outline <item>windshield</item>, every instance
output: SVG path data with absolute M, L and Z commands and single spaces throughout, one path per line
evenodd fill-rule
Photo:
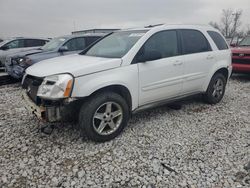
M 120 58 L 124 56 L 134 45 L 147 31 L 148 30 L 137 31 L 139 30 L 135 31 L 119 31 L 111 34 L 100 41 L 90 48 L 84 55 L 91 56 L 99 57 L 114 58 Z
M 250 36 L 245 38 L 239 43 L 239 46 L 250 46 Z
M 45 51 L 53 51 L 60 47 L 66 40 L 65 38 L 55 38 L 53 39 L 44 45 L 41 49 Z
M 7 39 L 3 41 L 0 43 L 0 46 L 2 46 L 6 44 L 11 41 L 11 39 Z

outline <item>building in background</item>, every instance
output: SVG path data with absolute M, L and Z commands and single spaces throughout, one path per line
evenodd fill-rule
M 80 35 L 88 33 L 109 33 L 120 29 L 89 29 L 87 30 L 73 31 L 72 34 L 75 35 Z

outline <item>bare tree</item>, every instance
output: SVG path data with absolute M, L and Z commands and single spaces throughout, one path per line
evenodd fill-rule
M 233 14 L 233 10 L 231 9 L 223 9 L 222 11 L 221 26 L 221 30 L 222 34 L 226 37 L 231 37 L 230 35 L 231 29 L 233 25 L 234 18 Z
M 209 21 L 209 25 L 210 25 L 215 28 L 219 30 L 220 30 L 220 27 L 218 23 L 216 22 L 211 21 L 210 23 Z
M 242 24 L 240 20 L 242 15 L 242 10 L 236 10 L 235 12 L 231 9 L 223 9 L 222 12 L 221 21 L 219 24 L 216 22 L 211 21 L 209 24 L 215 28 L 220 30 L 225 37 L 228 38 L 233 38 L 239 35 L 239 34 L 242 35 L 242 31 L 243 32 L 245 31 L 239 29 L 241 25 Z
M 231 34 L 230 32 L 231 37 L 233 37 L 237 35 L 238 34 L 237 31 L 240 26 L 241 26 L 241 22 L 240 19 L 242 15 L 242 10 L 238 10 L 234 13 L 233 14 L 234 17 L 233 26 L 231 30 Z M 244 31 L 241 31 L 238 33 L 242 32 Z
M 250 24 L 246 26 L 248 27 L 247 28 L 245 34 L 246 35 L 250 36 Z

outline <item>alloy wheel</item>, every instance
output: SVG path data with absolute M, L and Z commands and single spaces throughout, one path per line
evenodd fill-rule
M 213 90 L 214 88 L 212 95 L 214 98 L 219 98 L 223 95 L 224 89 L 224 84 L 222 79 L 218 78 L 215 82 L 213 86 Z
M 118 103 L 114 102 L 106 102 L 98 107 L 93 117 L 93 126 L 96 132 L 101 135 L 109 135 L 115 132 L 120 126 L 122 122 L 123 116 L 123 112 L 122 108 Z

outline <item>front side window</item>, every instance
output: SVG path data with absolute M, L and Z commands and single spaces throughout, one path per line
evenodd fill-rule
M 239 43 L 239 46 L 250 46 L 250 36 L 249 36 L 245 38 Z
M 89 49 L 87 52 L 83 53 L 84 55 L 91 56 L 99 57 L 114 58 L 120 58 L 124 56 L 147 31 L 148 30 L 134 30 L 132 31 L 118 31 L 111 34 L 101 40 Z
M 213 40 L 219 50 L 223 50 L 228 49 L 227 43 L 226 42 L 223 38 L 218 32 L 212 31 L 208 31 L 208 33 Z
M 83 50 L 85 47 L 85 39 L 82 37 L 78 37 L 80 38 L 75 38 L 68 41 L 64 46 L 66 46 L 68 49 L 68 51 L 74 51 Z
M 86 44 L 86 46 L 88 46 L 96 41 L 102 37 L 100 36 L 90 36 L 92 37 L 87 37 L 85 38 Z
M 175 31 L 163 31 L 153 35 L 144 45 L 143 48 L 143 53 L 146 54 L 151 52 L 152 51 L 156 51 L 160 53 L 161 54 L 161 58 L 165 58 L 174 56 L 178 55 L 178 47 L 177 32 Z
M 211 51 L 211 48 L 207 40 L 203 34 L 199 31 L 195 30 L 191 30 L 187 29 L 188 30 L 183 29 L 185 30 L 180 30 L 181 32 L 182 37 L 183 53 L 186 54 L 200 53 L 203 52 Z
M 63 46 L 63 43 L 67 40 L 64 38 L 55 38 L 53 39 L 44 45 L 41 49 L 45 51 L 52 51 L 57 50 L 62 44 Z
M 6 44 L 6 46 L 8 49 L 19 48 L 23 48 L 24 46 L 24 40 L 22 39 L 18 40 L 15 40 L 10 42 Z

